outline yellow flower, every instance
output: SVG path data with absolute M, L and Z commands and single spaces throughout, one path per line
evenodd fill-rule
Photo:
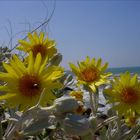
M 137 123 L 138 117 L 135 112 L 133 112 L 130 110 L 129 110 L 125 118 L 125 123 L 126 121 L 127 126 L 132 127 L 136 125 Z
M 80 91 L 72 91 L 68 94 L 73 97 L 78 101 L 81 101 L 79 102 L 79 106 L 76 110 L 75 113 L 80 114 L 84 114 L 82 113 L 86 111 L 85 110 L 83 102 L 83 92 L 79 90 Z
M 8 72 L 0 72 L 0 80 L 5 81 L 7 85 L 1 86 L 0 87 L 0 91 L 4 91 L 5 94 L 0 95 L 0 100 L 6 100 L 6 102 L 9 106 L 13 106 L 14 107 L 20 105 L 21 109 L 25 109 L 28 107 L 34 106 L 38 101 L 41 93 L 43 91 L 44 87 L 45 89 L 42 100 L 41 100 L 40 104 L 43 106 L 47 104 L 51 104 L 54 99 L 56 98 L 51 91 L 51 90 L 55 88 L 58 88 L 62 85 L 57 81 L 63 74 L 63 69 L 57 66 L 53 66 L 47 67 L 46 68 L 47 58 L 41 64 L 42 59 L 41 55 L 39 52 L 34 60 L 33 55 L 31 51 L 29 54 L 29 61 L 28 65 L 26 65 L 15 55 L 14 54 L 12 59 L 11 59 L 9 64 L 3 63 L 4 68 Z
M 70 96 L 75 97 L 76 100 L 83 101 L 83 92 L 81 91 L 71 91 L 70 94 Z
M 42 58 L 45 59 L 47 55 L 49 59 L 50 58 L 57 52 L 56 47 L 55 49 L 56 44 L 54 40 L 49 40 L 49 39 L 47 36 L 45 40 L 44 38 L 44 32 L 41 32 L 40 35 L 37 35 L 37 34 L 35 31 L 33 35 L 30 33 L 28 33 L 29 42 L 28 42 L 24 40 L 19 40 L 20 46 L 17 47 L 17 49 L 21 50 L 28 53 L 31 51 L 33 52 L 34 59 L 38 53 L 41 53 Z
M 104 71 L 107 69 L 108 63 L 105 63 L 102 67 L 101 62 L 102 62 L 101 58 L 96 61 L 96 59 L 94 58 L 90 60 L 90 58 L 88 57 L 86 57 L 86 60 L 81 62 L 78 62 L 78 67 L 77 67 L 73 64 L 71 63 L 69 64 L 71 69 L 72 69 L 73 72 L 77 77 L 79 83 L 82 84 L 89 86 L 95 93 L 96 91 L 96 86 L 99 86 L 106 83 L 108 81 L 107 78 L 107 77 L 111 75 L 110 73 L 105 73 Z
M 125 73 L 120 75 L 120 79 L 115 77 L 114 80 L 113 82 L 112 80 L 112 88 L 107 89 L 106 88 L 105 93 L 109 95 L 109 103 L 115 103 L 114 105 L 114 109 L 116 109 L 120 115 L 127 115 L 128 110 L 131 110 L 133 112 L 139 112 L 140 110 L 140 83 L 138 81 L 137 74 L 131 77 L 130 73 L 128 72 Z

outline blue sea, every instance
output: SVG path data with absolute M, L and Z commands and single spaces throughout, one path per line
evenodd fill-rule
M 117 68 L 113 67 L 115 68 L 109 68 L 108 67 L 107 72 L 110 72 L 116 75 L 117 74 L 123 73 L 127 71 L 128 71 L 132 74 L 138 73 L 136 74 L 140 75 L 140 67 L 115 67 Z M 69 70 L 66 70 L 66 72 L 72 75 L 74 74 Z
M 114 68 L 108 68 L 108 70 L 106 71 L 112 72 L 114 74 L 118 74 L 123 73 L 127 71 L 128 71 L 133 74 L 136 73 L 140 75 L 140 67 L 118 67 Z

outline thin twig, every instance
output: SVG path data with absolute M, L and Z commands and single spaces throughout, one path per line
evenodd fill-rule
M 54 2 L 54 7 L 52 12 L 49 18 L 41 24 L 34 29 L 30 32 L 31 34 L 43 26 L 48 24 L 52 18 L 53 14 L 54 16 L 55 8 L 55 4 Z M 19 44 L 18 42 L 11 50 L 11 53 Z M 27 35 L 21 40 L 24 40 L 28 38 L 28 35 Z

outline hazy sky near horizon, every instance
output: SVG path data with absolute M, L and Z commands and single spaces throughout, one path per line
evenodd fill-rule
M 86 56 L 94 57 L 99 58 L 100 56 L 103 60 L 103 62 L 109 62 L 110 67 L 136 66 L 140 66 L 140 0 L 4 0 L 0 0 L 0 45 L 2 44 L 7 45 L 12 35 L 12 41 L 11 45 L 14 46 L 18 39 L 22 39 L 26 34 L 27 31 L 30 31 L 36 27 L 49 17 L 55 5 L 55 11 L 53 16 L 47 27 L 45 29 L 51 39 L 55 39 L 57 43 L 57 47 L 59 52 L 63 55 L 63 60 L 62 65 L 68 69 L 68 62 L 76 63 L 78 61 L 84 60 Z

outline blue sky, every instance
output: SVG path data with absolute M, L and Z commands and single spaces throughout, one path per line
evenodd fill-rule
M 84 60 L 86 56 L 94 57 L 99 58 L 100 56 L 103 60 L 103 62 L 109 62 L 110 67 L 136 66 L 140 66 L 140 1 L 136 0 L 56 0 L 55 12 L 51 20 L 48 25 L 45 29 L 51 39 L 55 39 L 57 43 L 57 47 L 59 52 L 63 55 L 63 59 L 62 66 L 68 68 L 68 62 L 76 63 L 78 61 Z M 26 1 L 22 0 L 5 0 L 0 0 L 0 44 L 8 44 L 11 36 L 13 36 L 12 41 L 12 46 L 16 45 L 17 40 L 23 38 L 26 34 L 27 31 L 30 31 L 36 27 L 47 18 L 49 17 L 54 7 L 55 0 L 46 0 L 42 1 L 36 0 L 30 0 Z

